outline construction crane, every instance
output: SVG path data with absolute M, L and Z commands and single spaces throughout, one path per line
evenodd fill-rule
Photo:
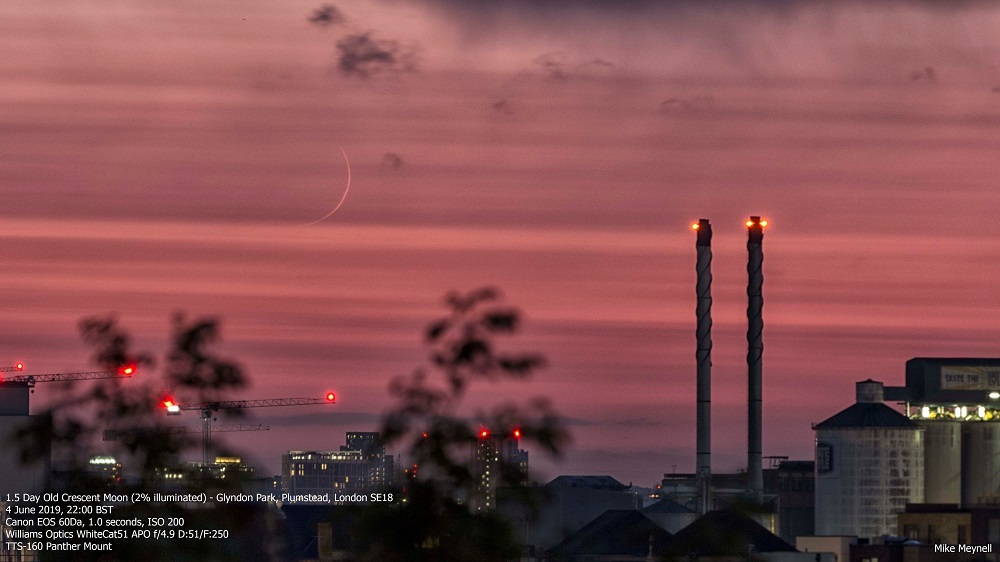
M 89 380 L 119 378 L 131 378 L 137 371 L 135 364 L 127 364 L 115 370 L 82 372 L 58 373 L 31 375 L 18 375 L 10 377 L 4 377 L 0 374 L 0 383 L 23 383 L 30 387 L 34 387 L 36 383 Z M 12 367 L 6 367 L 0 368 L 0 372 L 23 371 L 23 364 L 19 363 Z
M 169 415 L 180 415 L 182 411 L 191 410 L 199 411 L 202 422 L 202 429 L 203 467 L 207 467 L 210 463 L 212 444 L 212 433 L 219 430 L 213 428 L 214 414 L 221 410 L 240 410 L 248 408 L 302 406 L 309 405 L 332 404 L 336 402 L 336 393 L 328 392 L 322 399 L 308 398 L 282 398 L 218 401 L 214 401 L 185 405 L 179 404 L 168 398 L 161 403 Z M 252 429 L 236 430 L 237 431 L 252 431 Z

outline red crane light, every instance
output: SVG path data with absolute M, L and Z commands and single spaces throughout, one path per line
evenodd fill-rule
M 166 398 L 162 403 L 163 407 L 166 409 L 168 414 L 175 415 L 180 415 L 180 408 L 178 404 L 174 402 L 171 398 Z
M 133 375 L 136 370 L 135 364 L 127 364 L 119 367 L 118 372 L 120 375 L 129 376 Z
M 24 365 L 22 362 L 17 362 L 15 365 L 15 369 L 18 371 L 23 371 Z
M 335 402 L 336 397 L 335 393 L 331 392 L 328 392 L 325 396 L 326 400 L 329 402 Z

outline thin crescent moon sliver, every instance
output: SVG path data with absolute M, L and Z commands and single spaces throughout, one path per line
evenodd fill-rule
M 336 213 L 345 201 L 349 191 L 351 183 L 351 170 L 350 163 L 345 150 L 341 147 L 339 147 L 345 160 L 347 168 L 347 178 L 345 191 L 336 206 L 328 213 L 319 219 L 315 221 L 306 224 L 305 226 L 311 226 L 323 221 Z

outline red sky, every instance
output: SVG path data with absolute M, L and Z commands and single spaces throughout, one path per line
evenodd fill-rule
M 483 389 L 471 397 L 473 405 L 508 397 L 547 395 L 572 424 L 574 445 L 561 465 L 540 464 L 546 473 L 607 474 L 648 486 L 670 469 L 690 470 L 694 461 L 694 241 L 689 222 L 707 216 L 715 228 L 714 465 L 719 471 L 745 463 L 745 216 L 760 213 L 771 222 L 765 238 L 765 454 L 811 459 L 811 425 L 851 403 L 854 381 L 870 377 L 901 385 L 905 360 L 918 355 L 996 356 L 1000 324 L 996 294 L 1000 237 L 997 152 L 1000 148 L 999 12 L 973 4 L 947 10 L 926 4 L 751 2 L 677 3 L 670 9 L 590 1 L 566 7 L 531 8 L 515 0 L 486 11 L 445 2 L 359 1 L 340 6 L 346 22 L 321 28 L 308 22 L 314 2 L 124 1 L 94 4 L 13 0 L 0 4 L 0 188 L 3 199 L 0 286 L 0 361 L 24 360 L 32 372 L 86 370 L 87 355 L 74 330 L 81 316 L 116 312 L 144 349 L 162 350 L 173 311 L 222 317 L 225 354 L 243 361 L 255 383 L 246 397 L 316 396 L 331 387 L 341 395 L 335 410 L 267 412 L 272 431 L 229 438 L 274 472 L 284 449 L 336 449 L 347 430 L 371 430 L 388 404 L 387 381 L 422 361 L 420 329 L 437 314 L 445 291 L 496 284 L 528 317 L 519 345 L 545 352 L 552 365 L 530 383 Z M 413 69 L 383 68 L 368 78 L 339 70 L 337 42 L 366 33 L 382 49 L 413 62 Z M 307 228 L 339 201 L 347 174 L 339 147 L 349 155 L 353 179 L 346 203 L 332 218 Z

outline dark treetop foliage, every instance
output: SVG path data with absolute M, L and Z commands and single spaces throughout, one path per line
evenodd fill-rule
M 151 354 L 133 351 L 130 337 L 114 317 L 86 318 L 79 323 L 82 339 L 93 349 L 92 361 L 106 371 L 132 364 L 137 366 L 134 376 L 94 381 L 87 384 L 55 384 L 56 399 L 16 436 L 23 461 L 36 461 L 51 456 L 53 477 L 48 487 L 54 491 L 123 493 L 165 491 L 170 493 L 236 491 L 241 482 L 212 480 L 189 472 L 187 478 L 164 489 L 163 469 L 181 472 L 180 455 L 200 444 L 197 424 L 192 431 L 178 432 L 176 420 L 168 420 L 160 404 L 167 393 L 189 403 L 217 400 L 246 385 L 247 379 L 239 365 L 212 355 L 208 348 L 219 340 L 219 325 L 213 318 L 189 322 L 179 314 L 174 319 L 173 340 L 164 360 L 165 383 L 152 382 L 155 361 Z M 74 560 L 275 560 L 275 517 L 265 507 L 245 504 L 216 505 L 166 502 L 115 505 L 113 518 L 184 517 L 184 529 L 225 529 L 231 533 L 232 540 L 115 540 L 113 552 L 73 552 Z M 110 449 L 129 468 L 138 473 L 138 478 L 116 483 L 92 476 L 87 470 L 87 460 L 99 451 Z M 65 552 L 41 552 L 41 560 L 65 560 Z M 106 429 L 117 433 L 115 441 L 103 442 Z
M 504 305 L 500 293 L 494 288 L 481 288 L 465 294 L 451 293 L 445 299 L 449 314 L 431 323 L 424 334 L 429 351 L 429 364 L 392 381 L 389 389 L 397 404 L 384 416 L 382 431 L 385 442 L 403 444 L 418 475 L 407 480 L 404 501 L 385 508 L 371 508 L 361 526 L 365 542 L 371 546 L 367 560 L 403 561 L 432 560 L 438 561 L 499 560 L 517 559 L 519 551 L 511 523 L 493 512 L 472 513 L 467 501 L 475 492 L 476 481 L 472 469 L 472 455 L 481 426 L 500 432 L 520 428 L 521 442 L 534 442 L 536 450 L 557 456 L 569 439 L 546 399 L 536 398 L 524 406 L 504 403 L 470 418 L 459 411 L 468 386 L 481 381 L 496 383 L 509 379 L 526 379 L 546 363 L 538 354 L 501 351 L 495 340 L 518 332 L 521 316 L 517 309 Z M 524 488 L 516 467 L 500 466 L 500 485 L 516 492 Z

